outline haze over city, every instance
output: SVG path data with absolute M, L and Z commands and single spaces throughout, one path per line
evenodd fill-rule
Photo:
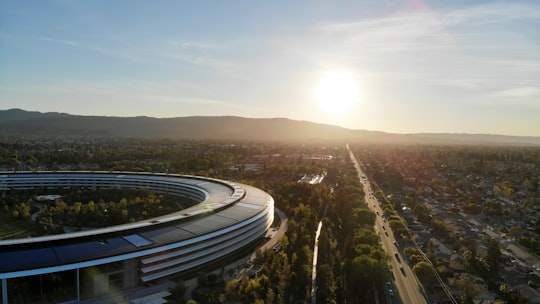
M 44 112 L 53 111 L 84 115 L 172 117 L 202 115 L 206 116 L 281 117 L 338 125 L 348 128 L 403 133 L 427 132 L 480 133 L 533 136 L 540 136 L 540 4 L 535 1 L 412 1 L 270 2 L 255 3 L 248 1 L 200 3 L 188 2 L 94 1 L 1 1 L 0 10 L 0 109 L 16 108 Z

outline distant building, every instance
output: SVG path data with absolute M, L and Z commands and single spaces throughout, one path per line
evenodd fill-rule
M 413 213 L 411 209 L 411 208 L 405 206 L 404 208 L 403 206 L 401 212 L 404 218 L 409 222 L 413 220 Z
M 299 183 L 318 184 L 322 182 L 326 176 L 326 172 L 320 175 L 304 175 L 299 181 L 298 179 L 298 183 Z

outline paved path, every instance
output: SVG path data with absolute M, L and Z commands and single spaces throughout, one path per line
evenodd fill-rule
M 320 221 L 318 225 L 318 228 L 316 232 L 315 239 L 314 249 L 313 253 L 312 274 L 312 280 L 311 299 L 311 303 L 314 304 L 316 303 L 316 282 L 317 270 L 316 272 L 317 267 L 318 251 L 318 246 L 319 238 L 322 226 L 322 221 Z
M 37 209 L 38 207 L 38 211 L 32 214 L 31 217 L 31 219 L 34 223 L 36 220 L 37 216 L 41 215 L 42 209 L 44 205 L 43 203 L 35 203 L 34 205 Z
M 288 228 L 288 218 L 280 209 L 274 208 L 280 219 L 280 226 L 278 227 L 270 228 L 266 235 L 268 241 L 255 250 L 250 256 L 246 256 L 231 263 L 224 267 L 225 274 L 224 275 L 224 280 L 227 281 L 235 279 L 240 279 L 248 272 L 246 271 L 255 259 L 259 250 L 263 251 L 271 249 L 278 244 Z M 197 286 L 197 277 L 184 282 L 186 288 L 185 297 L 187 299 L 191 299 L 191 295 L 193 291 Z M 221 269 L 217 269 L 208 273 L 220 274 L 222 270 Z M 231 269 L 232 271 L 231 275 L 228 274 Z

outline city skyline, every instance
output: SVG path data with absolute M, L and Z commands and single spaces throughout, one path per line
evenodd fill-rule
M 63 112 L 79 115 L 175 117 L 190 116 L 236 116 L 260 118 L 280 117 L 337 125 L 351 129 L 377 130 L 394 133 L 483 133 L 540 137 L 540 5 L 532 1 L 505 2 L 481 1 L 431 1 L 411 0 L 404 1 L 278 2 L 256 4 L 246 1 L 219 3 L 164 2 L 157 5 L 145 2 L 63 1 L 30 2 L 4 1 L 0 6 L 0 109 L 19 108 L 32 111 Z M 340 75 L 329 89 L 325 88 L 327 75 Z M 339 100 L 321 101 L 321 90 L 327 98 L 338 96 Z M 340 87 L 349 82 L 354 88 Z

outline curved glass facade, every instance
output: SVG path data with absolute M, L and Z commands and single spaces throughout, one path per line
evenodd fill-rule
M 189 198 L 200 203 L 185 209 L 168 215 L 134 223 L 80 232 L 33 238 L 0 241 L 0 278 L 2 282 L 2 298 L 4 303 L 59 302 L 79 302 L 116 293 L 174 275 L 180 275 L 231 255 L 251 245 L 264 236 L 273 221 L 274 211 L 274 199 L 262 190 L 249 186 L 221 180 L 191 176 L 122 172 L 25 172 L 0 174 L 0 192 L 35 188 L 76 187 L 93 187 L 149 188 L 154 191 Z

